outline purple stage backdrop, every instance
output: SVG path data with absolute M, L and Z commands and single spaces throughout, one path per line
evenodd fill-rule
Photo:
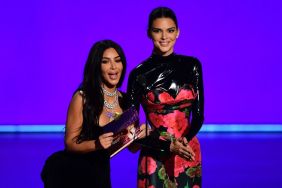
M 175 51 L 179 53 L 198 57 L 203 64 L 205 95 L 205 123 L 282 123 L 282 89 L 281 85 L 282 55 L 282 2 L 278 0 L 244 0 L 230 1 L 222 0 L 212 1 L 208 0 L 188 1 L 149 0 L 131 1 L 117 0 L 99 1 L 64 1 L 60 0 L 24 1 L 16 0 L 5 1 L 1 0 L 0 6 L 0 124 L 61 124 L 65 122 L 68 105 L 74 91 L 81 81 L 83 69 L 89 50 L 93 43 L 102 39 L 111 39 L 121 44 L 126 54 L 128 62 L 127 77 L 130 70 L 151 54 L 152 44 L 146 35 L 147 19 L 149 12 L 158 5 L 167 6 L 175 10 L 179 20 L 180 34 Z M 125 81 L 121 89 L 126 90 L 127 81 Z

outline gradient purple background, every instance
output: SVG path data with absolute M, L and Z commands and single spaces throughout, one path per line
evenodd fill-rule
M 83 69 L 89 50 L 93 43 L 102 39 L 111 39 L 121 44 L 126 54 L 128 62 L 127 77 L 130 70 L 150 55 L 152 48 L 152 42 L 146 37 L 147 18 L 150 11 L 157 6 L 163 5 L 172 8 L 177 14 L 181 33 L 175 48 L 176 53 L 195 56 L 201 60 L 203 66 L 205 94 L 205 123 L 282 123 L 282 89 L 281 85 L 282 51 L 282 2 L 278 0 L 262 0 L 256 1 L 246 0 L 228 1 L 224 0 L 210 1 L 173 1 L 147 0 L 137 1 L 109 0 L 98 3 L 94 1 L 73 1 L 51 0 L 34 1 L 30 0 L 22 1 L 0 1 L 0 124 L 64 124 L 66 116 L 67 108 L 73 92 L 81 81 Z M 126 80 L 121 90 L 126 90 Z

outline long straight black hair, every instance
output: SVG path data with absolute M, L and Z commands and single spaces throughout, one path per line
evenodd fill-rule
M 82 127 L 80 133 L 77 138 L 76 142 L 79 143 L 85 140 L 89 140 L 93 139 L 94 135 L 94 126 L 99 125 L 99 118 L 102 112 L 103 108 L 103 104 L 104 100 L 103 93 L 101 86 L 103 81 L 101 70 L 101 66 L 103 55 L 105 50 L 111 48 L 115 49 L 119 56 L 120 56 L 123 68 L 120 79 L 117 85 L 117 88 L 121 86 L 124 79 L 126 68 L 126 59 L 123 51 L 119 44 L 111 40 L 103 40 L 95 43 L 90 50 L 84 69 L 83 81 L 79 89 L 83 91 L 84 104 L 83 107 L 83 122 Z

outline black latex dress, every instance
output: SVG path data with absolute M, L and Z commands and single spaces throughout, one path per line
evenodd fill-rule
M 173 54 L 166 56 L 153 55 L 142 63 L 131 72 L 128 83 L 128 88 L 127 92 L 130 104 L 135 106 L 138 110 L 141 103 L 153 132 L 139 143 L 143 145 L 139 158 L 138 177 L 138 184 L 141 186 L 147 184 L 157 187 L 162 187 L 163 182 L 175 183 L 181 187 L 197 185 L 201 185 L 201 159 L 199 142 L 195 136 L 200 129 L 203 123 L 203 85 L 201 64 L 196 58 Z M 187 161 L 169 152 L 169 147 L 172 140 L 186 137 L 190 146 L 196 154 L 194 162 Z M 165 171 L 165 176 L 161 177 L 160 174 L 164 174 Z

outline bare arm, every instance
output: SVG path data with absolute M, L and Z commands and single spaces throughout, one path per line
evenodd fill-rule
M 85 153 L 93 151 L 104 148 L 104 149 L 108 148 L 111 144 L 112 140 L 112 133 L 108 133 L 104 134 L 99 137 L 99 141 L 97 140 L 84 141 L 80 143 L 76 142 L 77 137 L 80 133 L 83 121 L 83 96 L 78 92 L 76 92 L 72 99 L 68 109 L 66 126 L 65 143 L 65 148 L 69 151 L 77 152 L 81 153 Z

